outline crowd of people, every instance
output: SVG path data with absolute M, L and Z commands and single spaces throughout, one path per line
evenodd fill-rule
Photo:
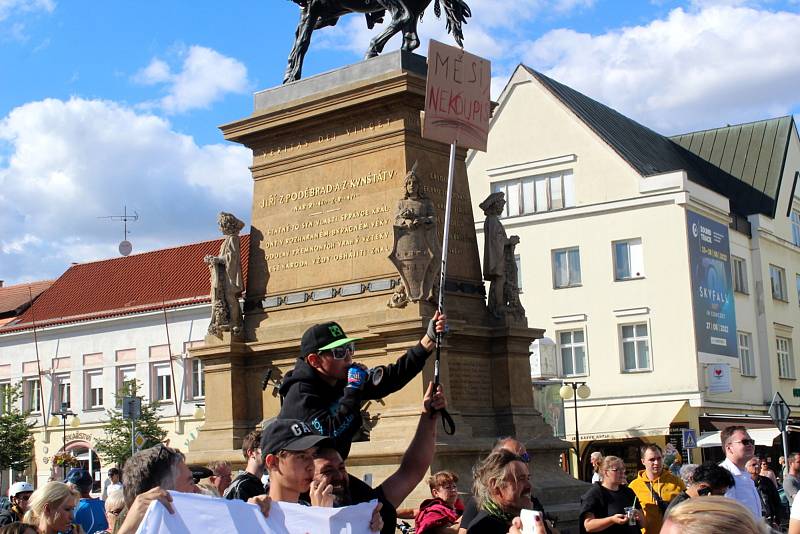
M 230 462 L 218 461 L 205 466 L 188 465 L 182 452 L 163 444 L 133 454 L 121 469 L 110 469 L 100 498 L 91 497 L 94 480 L 87 471 L 76 467 L 62 481 L 51 481 L 36 489 L 26 482 L 15 482 L 9 490 L 10 508 L 0 513 L 0 533 L 77 534 L 136 533 L 151 503 L 157 501 L 174 514 L 171 492 L 202 493 L 217 498 L 250 502 L 268 517 L 274 501 L 321 507 L 339 507 L 377 501 L 366 526 L 371 531 L 392 534 L 403 519 L 413 520 L 416 534 L 521 534 L 523 516 L 531 517 L 535 534 L 558 534 L 556 523 L 533 494 L 529 455 L 523 443 L 511 436 L 499 439 L 491 451 L 474 465 L 471 492 L 459 492 L 459 476 L 451 471 L 436 471 L 427 480 L 431 495 L 414 508 L 399 508 L 429 472 L 435 456 L 437 423 L 447 404 L 441 385 L 428 384 L 414 435 L 396 470 L 375 488 L 347 472 L 347 462 L 352 440 L 361 425 L 360 409 L 362 401 L 383 397 L 403 387 L 421 371 L 433 349 L 436 336 L 446 331 L 446 316 L 435 315 L 422 339 L 394 363 L 382 368 L 379 381 L 366 367 L 353 361 L 355 338 L 348 337 L 336 322 L 309 327 L 301 340 L 301 355 L 279 390 L 286 400 L 278 416 L 242 438 L 243 471 L 234 478 Z M 623 459 L 598 453 L 590 457 L 595 471 L 591 485 L 581 498 L 578 517 L 579 533 L 632 534 L 708 534 L 728 531 L 749 534 L 764 534 L 782 525 L 786 520 L 777 489 L 778 479 L 763 459 L 754 454 L 754 443 L 744 427 L 732 426 L 720 432 L 725 461 L 682 466 L 674 473 L 664 465 L 663 450 L 653 443 L 641 447 L 641 470 L 629 481 Z M 789 534 L 800 534 L 800 499 L 795 500 L 800 478 L 800 454 L 789 455 L 781 482 L 792 505 Z

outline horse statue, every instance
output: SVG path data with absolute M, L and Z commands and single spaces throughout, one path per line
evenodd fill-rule
M 366 54 L 366 59 L 376 56 L 382 52 L 385 45 L 398 32 L 403 32 L 402 50 L 413 51 L 420 45 L 417 29 L 417 25 L 428 5 L 434 1 L 434 12 L 438 19 L 441 15 L 441 5 L 445 10 L 447 31 L 452 34 L 459 46 L 463 47 L 463 39 L 462 26 L 471 15 L 471 10 L 463 0 L 292 0 L 301 7 L 301 17 L 296 30 L 294 45 L 289 56 L 283 83 L 300 80 L 303 60 L 310 43 L 312 32 L 316 29 L 336 25 L 341 16 L 351 13 L 365 13 L 368 28 L 372 29 L 376 23 L 382 23 L 386 12 L 390 14 L 391 20 L 383 32 L 372 39 Z

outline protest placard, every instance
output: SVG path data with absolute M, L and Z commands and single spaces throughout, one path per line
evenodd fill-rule
M 200 532 L 207 534 L 254 533 L 277 534 L 370 534 L 369 525 L 377 501 L 339 508 L 310 507 L 292 503 L 272 502 L 269 517 L 265 518 L 257 506 L 238 500 L 230 500 L 189 493 L 169 492 L 173 499 L 172 505 L 175 513 L 171 514 L 158 500 L 151 503 L 136 534 L 188 534 Z
M 458 48 L 446 45 L 431 39 L 428 54 L 428 68 L 426 88 L 426 98 L 423 128 L 423 137 L 450 144 L 455 143 L 460 147 L 473 148 L 482 151 L 486 151 L 491 109 L 490 105 L 491 67 L 489 61 Z

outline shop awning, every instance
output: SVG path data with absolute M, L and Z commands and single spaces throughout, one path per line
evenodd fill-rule
M 685 404 L 685 401 L 662 401 L 664 402 L 591 406 L 578 406 L 578 428 L 581 441 L 586 441 L 610 439 L 623 439 L 639 437 L 660 436 L 669 434 L 670 426 Z M 571 403 L 565 400 L 565 416 L 566 438 L 569 442 L 575 440 L 575 428 L 574 415 Z
M 758 428 L 748 429 L 747 431 L 751 438 L 755 440 L 756 445 L 771 447 L 775 438 L 780 435 L 780 430 L 774 428 Z M 702 448 L 715 447 L 721 447 L 720 432 L 703 432 L 697 442 L 697 446 Z

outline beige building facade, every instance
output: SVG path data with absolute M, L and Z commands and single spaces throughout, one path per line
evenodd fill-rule
M 638 444 L 674 442 L 682 427 L 702 433 L 745 418 L 764 446 L 776 436 L 763 417 L 776 390 L 793 406 L 799 405 L 792 389 L 798 386 L 795 349 L 800 341 L 800 201 L 794 191 L 800 166 L 800 141 L 791 117 L 667 138 L 537 72 L 520 65 L 502 93 L 492 121 L 488 151 L 470 153 L 467 164 L 478 238 L 482 242 L 483 214 L 477 205 L 491 192 L 504 191 L 507 201 L 503 222 L 509 235 L 519 235 L 520 297 L 530 321 L 554 341 L 558 379 L 588 383 L 591 397 L 578 400 L 578 428 L 583 459 L 595 450 L 621 455 L 634 467 Z M 719 291 L 713 295 L 697 273 L 708 265 L 693 256 L 692 244 L 707 227 L 722 240 L 715 277 Z M 575 441 L 575 419 L 571 401 L 565 404 L 566 439 Z M 706 301 L 711 316 L 700 319 Z

